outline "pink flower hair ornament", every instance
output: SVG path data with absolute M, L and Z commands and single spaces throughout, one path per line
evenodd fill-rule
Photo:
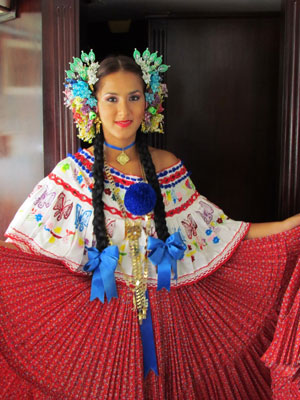
M 96 112 L 97 108 L 97 101 L 94 90 L 94 85 L 98 81 L 97 72 L 100 65 L 95 59 L 95 55 L 92 49 L 88 54 L 81 51 L 81 58 L 73 57 L 73 63 L 69 63 L 71 69 L 66 71 L 64 98 L 64 104 L 72 111 L 75 124 L 79 130 L 78 137 L 85 142 L 91 143 L 100 129 L 101 122 L 99 117 Z M 144 119 L 142 123 L 141 130 L 146 133 L 151 132 L 158 132 L 163 133 L 163 109 L 162 104 L 167 94 L 167 86 L 162 81 L 161 74 L 167 71 L 169 66 L 162 63 L 162 56 L 157 57 L 157 52 L 151 54 L 147 47 L 142 56 L 136 48 L 133 54 L 134 60 L 140 67 L 142 71 L 142 76 L 146 86 L 145 95 L 146 103 L 146 107 Z

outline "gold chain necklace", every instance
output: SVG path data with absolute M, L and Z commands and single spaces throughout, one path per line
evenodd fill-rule
M 151 220 L 151 214 L 146 214 L 144 217 L 146 224 L 146 241 L 144 249 L 144 258 L 140 252 L 139 241 L 142 230 L 141 225 L 141 221 L 137 222 L 137 221 L 132 222 L 127 216 L 123 201 L 122 201 L 116 188 L 115 183 L 110 171 L 110 168 L 104 159 L 104 169 L 110 185 L 123 217 L 125 221 L 125 237 L 128 238 L 130 252 L 132 263 L 132 276 L 126 275 L 119 261 L 120 270 L 124 275 L 127 285 L 133 293 L 133 301 L 134 307 L 137 311 L 139 323 L 142 324 L 143 320 L 146 319 L 148 306 L 148 301 L 146 297 L 148 270 L 147 243 L 150 232 Z M 143 179 L 146 180 L 143 168 L 141 168 L 142 170 Z

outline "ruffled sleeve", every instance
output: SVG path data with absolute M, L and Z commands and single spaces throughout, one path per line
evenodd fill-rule
M 92 180 L 89 170 L 83 167 L 75 156 L 70 156 L 58 164 L 50 174 L 37 184 L 33 191 L 19 209 L 9 226 L 5 234 L 8 241 L 12 242 L 24 251 L 56 258 L 64 262 L 72 271 L 80 271 L 87 260 L 85 252 L 85 246 L 91 246 L 93 241 L 93 231 L 92 227 L 93 213 L 91 196 Z
M 187 247 L 184 258 L 178 264 L 179 277 L 177 283 L 182 284 L 189 283 L 204 277 L 210 274 L 228 260 L 241 241 L 249 230 L 250 224 L 242 221 L 235 221 L 226 216 L 222 210 L 197 192 L 188 172 L 181 161 L 170 168 L 161 172 L 158 176 L 166 210 L 168 228 L 170 233 L 179 231 L 183 240 Z

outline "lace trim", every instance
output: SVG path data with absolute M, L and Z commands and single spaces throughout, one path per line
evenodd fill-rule
M 40 255 L 44 255 L 49 257 L 53 259 L 59 260 L 69 269 L 73 272 L 82 275 L 90 275 L 82 270 L 81 271 L 82 265 L 68 259 L 64 257 L 60 257 L 50 251 L 45 249 L 36 243 L 33 238 L 29 237 L 24 233 L 17 230 L 14 227 L 15 234 L 11 233 L 4 235 L 8 238 L 12 240 L 12 242 L 18 246 L 18 242 L 22 249 L 26 252 L 30 252 L 31 254 Z
M 242 222 L 240 227 L 230 242 L 226 246 L 221 253 L 218 254 L 214 259 L 210 260 L 208 264 L 188 274 L 180 276 L 177 280 L 177 282 L 171 281 L 171 288 L 176 289 L 176 288 L 192 284 L 210 275 L 227 262 L 240 244 L 246 235 L 249 229 L 251 224 Z M 157 284 L 157 279 L 153 278 L 148 278 L 147 285 L 150 288 L 156 288 Z M 118 281 L 125 283 L 125 280 L 122 273 L 116 270 L 115 274 Z
M 236 233 L 230 243 L 228 243 L 221 253 L 220 253 L 206 265 L 186 275 L 180 276 L 177 281 L 178 282 L 171 281 L 171 287 L 176 288 L 194 283 L 210 275 L 223 265 L 232 255 L 249 230 L 251 224 L 242 222 L 240 228 Z M 81 270 L 82 266 L 64 257 L 59 257 L 51 252 L 40 247 L 34 240 L 23 233 L 14 229 L 17 234 L 6 234 L 5 236 L 13 241 L 13 243 L 20 243 L 23 245 L 27 246 L 27 248 L 32 254 L 43 255 L 62 261 L 65 266 L 73 272 L 82 275 L 90 275 Z M 126 285 L 126 279 L 125 281 L 124 276 L 121 272 L 116 271 L 115 274 L 118 281 Z M 157 279 L 152 278 L 148 278 L 147 286 L 155 288 L 157 285 Z

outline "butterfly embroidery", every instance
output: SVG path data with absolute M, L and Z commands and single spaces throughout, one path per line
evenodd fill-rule
M 191 257 L 192 262 L 196 261 L 195 260 L 194 254 L 196 253 L 196 250 L 193 250 L 191 245 L 189 245 L 187 246 L 188 250 L 186 254 L 187 257 Z
M 48 192 L 48 190 L 47 185 L 43 193 L 37 199 L 34 203 L 34 205 L 35 205 L 40 208 L 40 209 L 44 207 L 49 208 L 54 199 L 56 195 L 56 193 L 54 192 Z
M 182 192 L 176 192 L 176 195 L 179 202 L 181 202 L 183 197 L 181 193 Z
M 75 167 L 73 170 L 73 177 L 76 181 L 77 179 L 77 177 L 79 173 L 79 170 Z
M 214 211 L 212 207 L 206 203 L 202 201 L 199 202 L 200 207 L 200 211 L 196 211 L 202 218 L 205 222 L 205 223 L 209 225 L 213 218 L 213 215 Z
M 29 196 L 29 198 L 33 196 L 33 194 L 40 190 L 43 186 L 44 185 L 37 184 L 33 190 L 29 195 L 28 198 Z
M 51 235 L 49 239 L 49 243 L 54 243 L 56 239 L 63 239 L 61 238 L 63 237 L 58 234 L 61 233 L 62 228 L 58 226 L 53 229 L 54 230 L 46 228 L 46 230 L 50 232 Z
M 171 189 L 171 194 L 174 205 L 175 203 L 176 205 L 177 199 L 178 201 L 175 190 L 174 189 L 174 188 Z
M 162 194 L 163 198 L 163 201 L 166 206 L 169 204 L 169 201 L 167 200 L 166 193 L 164 193 Z
M 197 230 L 196 232 L 197 225 L 191 214 L 188 214 L 187 219 L 186 219 L 182 221 L 181 222 L 185 229 L 187 235 L 189 239 L 192 239 L 192 236 L 196 236 L 197 234 Z
M 53 208 L 53 210 L 57 210 L 54 215 L 55 219 L 56 217 L 58 222 L 59 221 L 64 217 L 64 219 L 67 219 L 70 215 L 71 212 L 73 208 L 73 203 L 71 202 L 67 202 L 66 200 L 66 196 L 64 193 L 60 193 L 60 195 L 59 195 L 56 203 Z
M 166 197 L 168 202 L 171 202 L 172 199 L 171 192 L 170 190 L 166 190 Z
M 90 210 L 83 211 L 81 204 L 77 204 L 76 207 L 75 226 L 75 227 L 77 230 L 79 227 L 79 231 L 82 232 L 84 228 L 88 226 L 88 224 L 92 211 Z
M 193 189 L 193 187 L 192 187 L 190 179 L 186 179 L 185 184 L 188 189 Z
M 115 226 L 116 220 L 109 220 L 106 225 L 106 229 L 109 236 L 112 238 Z

